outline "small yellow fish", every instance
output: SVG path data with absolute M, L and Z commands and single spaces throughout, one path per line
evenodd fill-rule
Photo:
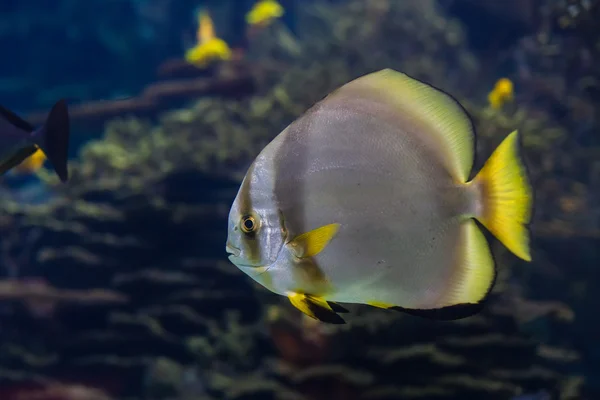
M 259 0 L 246 15 L 246 20 L 248 24 L 258 26 L 265 26 L 269 25 L 272 21 L 283 16 L 285 11 L 283 7 L 275 0 Z
M 496 110 L 500 109 L 508 102 L 512 101 L 514 97 L 514 89 L 513 84 L 511 80 L 507 78 L 500 78 L 496 83 L 492 91 L 488 95 L 488 101 L 491 107 Z
M 40 169 L 43 165 L 46 159 L 46 157 L 42 150 L 38 148 L 36 152 L 26 159 L 24 161 L 14 168 L 14 172 L 20 174 L 30 174 L 35 172 Z
M 187 50 L 185 56 L 186 61 L 198 67 L 203 68 L 215 61 L 222 60 L 230 60 L 232 56 L 231 50 L 226 42 L 216 36 L 213 22 L 207 11 L 204 10 L 199 13 L 198 19 L 197 40 L 197 44 L 193 47 Z

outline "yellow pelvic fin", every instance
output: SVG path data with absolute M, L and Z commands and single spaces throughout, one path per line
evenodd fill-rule
M 495 279 L 495 264 L 487 240 L 474 220 L 470 219 L 461 226 L 461 247 L 457 256 L 456 263 L 456 272 L 450 285 L 450 289 L 448 295 L 443 299 L 445 303 L 440 306 L 444 306 L 460 304 L 478 303 L 482 301 L 490 291 Z
M 290 292 L 287 296 L 293 306 L 308 316 L 317 320 L 328 323 L 337 324 L 344 324 L 345 322 L 323 298 L 295 292 Z
M 533 196 L 531 186 L 528 179 L 525 166 L 519 156 L 519 139 L 517 131 L 514 131 L 501 143 L 484 165 L 473 181 L 481 190 L 481 211 L 476 216 L 479 221 L 513 253 L 524 260 L 531 261 L 529 232 L 526 225 L 530 222 L 533 204 Z
M 456 179 L 462 183 L 466 182 L 472 169 L 474 154 L 474 129 L 471 121 L 463 107 L 454 99 L 444 92 L 427 84 L 391 69 L 385 69 L 367 75 L 347 84 L 347 88 L 365 86 L 371 90 L 376 90 L 387 101 L 402 114 L 408 111 L 414 118 L 433 132 L 435 136 L 434 140 L 444 151 L 444 164 Z M 346 89 L 342 87 L 340 91 Z
M 298 236 L 289 242 L 288 245 L 295 256 L 299 258 L 303 258 L 315 256 L 325 249 L 325 248 L 338 231 L 341 224 L 333 223 L 335 224 L 329 224 L 305 233 Z

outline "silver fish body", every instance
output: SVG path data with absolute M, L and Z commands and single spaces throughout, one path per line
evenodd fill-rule
M 415 113 L 383 91 L 386 82 L 400 79 L 406 86 L 407 95 L 419 96 L 424 85 L 394 71 L 387 70 L 355 80 L 334 92 L 289 126 L 264 148 L 249 169 L 230 213 L 229 251 L 237 254 L 230 259 L 238 266 L 257 247 L 262 255 L 252 266 L 239 267 L 254 279 L 276 293 L 290 297 L 298 293 L 329 302 L 363 303 L 386 308 L 398 307 L 407 310 L 434 310 L 468 302 L 474 295 L 478 304 L 491 288 L 495 274 L 493 263 L 487 243 L 473 219 L 483 215 L 485 204 L 483 185 L 467 182 L 473 158 L 474 146 L 472 126 L 464 111 L 450 98 L 441 93 L 425 93 L 451 112 L 448 131 L 457 127 L 466 131 L 447 135 L 440 127 L 444 114 L 426 120 L 418 108 Z M 296 251 L 295 239 L 328 224 L 336 224 L 335 233 L 319 253 L 304 257 Z M 233 230 L 243 214 L 254 214 L 261 225 L 259 231 L 269 240 L 259 240 L 250 245 L 243 234 L 237 235 Z M 471 264 L 482 259 L 482 284 L 474 281 L 480 272 L 472 271 Z M 424 110 L 432 100 L 424 95 Z

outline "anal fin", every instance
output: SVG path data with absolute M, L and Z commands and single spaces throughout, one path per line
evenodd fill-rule
M 345 324 L 345 321 L 341 318 L 330 304 L 325 300 L 319 297 L 301 293 L 289 292 L 288 298 L 294 307 L 295 307 L 306 315 L 319 321 L 334 324 Z M 335 308 L 339 307 L 336 303 Z
M 406 308 L 376 301 L 366 303 L 374 307 L 390 310 L 399 311 L 407 314 L 424 318 L 439 320 L 455 320 L 465 318 L 473 315 L 479 312 L 483 306 L 483 302 L 475 303 L 471 304 L 469 303 L 452 305 L 444 307 L 431 309 L 416 309 Z
M 439 298 L 439 303 L 430 308 L 424 309 L 416 309 L 393 306 L 387 308 L 403 312 L 411 315 L 440 320 L 455 320 L 469 317 L 481 311 L 494 283 L 496 276 L 495 263 L 486 239 L 478 225 L 472 218 L 462 224 L 460 232 L 460 247 L 456 255 L 453 277 L 447 283 L 448 287 L 447 292 Z
M 443 306 L 463 304 L 474 304 L 479 303 L 487 297 L 493 287 L 496 277 L 496 272 L 495 263 L 487 241 L 480 228 L 473 219 L 469 219 L 462 224 L 460 232 L 460 247 L 458 250 L 454 275 L 449 283 L 449 288 L 448 292 L 445 296 Z
M 483 301 L 478 303 L 458 304 L 441 308 L 431 309 L 409 309 L 397 306 L 392 307 L 388 309 L 399 311 L 411 315 L 430 319 L 451 321 L 452 320 L 458 320 L 472 316 L 480 312 L 484 305 Z

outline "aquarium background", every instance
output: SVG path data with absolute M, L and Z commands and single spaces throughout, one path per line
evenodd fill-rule
M 280 0 L 286 14 L 249 25 L 245 15 L 256 5 L 254 0 L 1 0 L 0 5 L 0 103 L 37 125 L 42 124 L 50 107 L 59 97 L 68 99 L 72 124 L 70 182 L 62 186 L 49 167 L 3 176 L 0 191 L 0 400 L 188 400 L 231 399 L 241 400 L 544 399 L 600 399 L 600 27 L 600 7 L 597 0 Z M 535 188 L 535 214 L 532 229 L 533 263 L 521 262 L 496 241 L 491 241 L 500 274 L 488 305 L 480 315 L 453 322 L 432 321 L 352 304 L 345 325 L 324 325 L 303 316 L 285 299 L 257 285 L 227 260 L 224 249 L 229 208 L 248 165 L 267 142 L 328 92 L 356 77 L 384 68 L 396 69 L 452 93 L 470 113 L 478 132 L 478 167 L 505 136 L 516 128 L 524 135 L 524 154 Z M 199 10 L 209 11 L 215 34 L 229 45 L 230 55 L 200 65 L 185 58 L 186 51 L 195 46 Z M 492 101 L 497 81 L 507 77 L 515 89 L 499 104 Z

